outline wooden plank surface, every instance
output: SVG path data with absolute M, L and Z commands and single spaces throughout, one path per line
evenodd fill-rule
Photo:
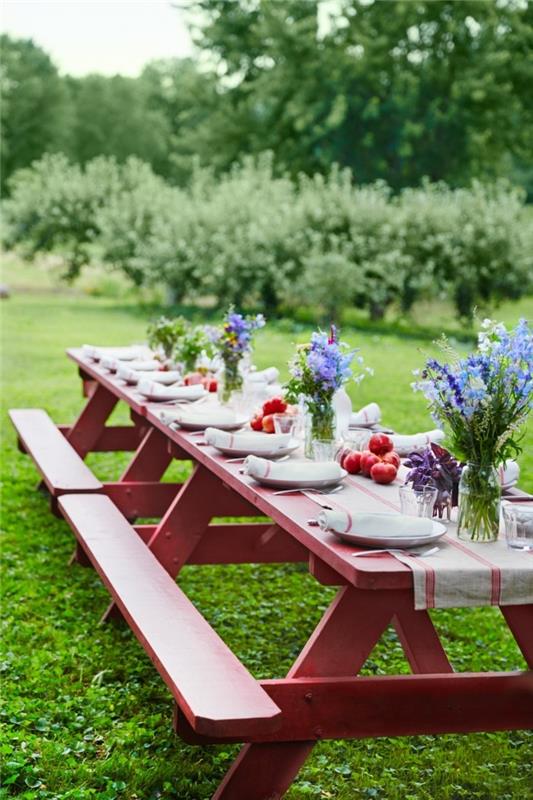
M 54 496 L 64 493 L 75 492 L 94 492 L 103 490 L 102 484 L 83 461 L 43 409 L 11 409 L 9 415 L 26 452 L 30 455 L 50 492 Z
M 193 729 L 207 735 L 244 737 L 274 731 L 280 724 L 280 710 L 169 576 L 135 531 L 106 496 L 70 495 L 60 500 L 61 510 L 127 621 L 160 673 Z

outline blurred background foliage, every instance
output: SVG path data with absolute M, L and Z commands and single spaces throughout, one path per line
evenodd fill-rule
M 151 61 L 138 77 L 61 76 L 46 53 L 33 42 L 2 36 L 4 243 L 30 256 L 49 251 L 62 252 L 71 279 L 87 264 L 101 263 L 118 269 L 136 286 L 165 286 L 170 301 L 261 306 L 270 314 L 292 314 L 306 305 L 325 318 L 340 318 L 348 307 L 362 308 L 372 321 L 381 319 L 391 307 L 405 315 L 420 300 L 450 299 L 460 320 L 471 321 L 473 310 L 531 293 L 533 277 L 533 215 L 526 201 L 533 199 L 533 58 L 533 4 L 525 0 L 394 0 L 181 0 L 177 4 L 188 17 L 196 46 L 196 59 Z
M 111 155 L 122 161 L 132 154 L 148 162 L 157 173 L 178 184 L 186 182 L 193 169 L 193 154 L 204 164 L 224 171 L 244 154 L 272 151 L 277 171 L 293 174 L 326 171 L 334 163 L 350 168 L 359 183 L 384 179 L 394 190 L 419 184 L 423 177 L 459 186 L 476 177 L 512 176 L 532 193 L 533 107 L 530 101 L 533 82 L 533 5 L 525 0 L 461 0 L 397 0 L 393 3 L 358 0 L 182 0 L 177 4 L 188 13 L 198 51 L 198 59 L 150 62 L 138 78 L 93 75 L 77 78 L 60 75 L 48 56 L 33 42 L 2 37 L 2 86 L 4 126 L 2 165 L 4 188 L 11 174 L 47 152 L 61 151 L 82 165 L 97 155 Z

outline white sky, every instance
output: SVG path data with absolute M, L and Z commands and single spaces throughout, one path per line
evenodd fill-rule
M 169 0 L 67 0 L 50 2 L 46 0 L 1 0 L 1 30 L 17 38 L 30 38 L 48 52 L 61 72 L 79 75 L 95 72 L 136 76 L 148 61 L 160 58 L 183 57 L 191 55 L 193 48 L 181 11 L 171 7 Z

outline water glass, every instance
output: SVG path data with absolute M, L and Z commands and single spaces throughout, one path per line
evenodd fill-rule
M 313 461 L 328 462 L 335 461 L 341 449 L 339 442 L 334 439 L 312 439 L 312 445 Z
M 507 545 L 511 550 L 533 551 L 533 503 L 514 503 L 507 501 L 502 504 L 503 516 Z
M 404 485 L 399 488 L 401 513 L 405 515 L 412 516 L 432 518 L 433 511 L 437 496 L 437 489 L 432 487 L 425 487 L 421 489 L 415 489 L 409 485 Z
M 294 414 L 280 413 L 276 413 L 273 415 L 274 419 L 274 428 L 276 434 L 291 434 L 294 438 L 298 423 L 298 416 Z

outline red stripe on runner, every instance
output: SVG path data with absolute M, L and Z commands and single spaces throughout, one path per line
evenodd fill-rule
M 491 571 L 491 605 L 499 605 L 501 600 L 501 570 L 498 566 L 476 553 L 470 550 L 466 545 L 455 539 L 451 539 L 447 534 L 444 539 L 450 544 L 483 565 L 489 567 Z
M 370 489 L 362 485 L 353 479 L 347 476 L 346 480 L 353 486 L 361 491 L 384 505 L 389 507 L 396 511 L 400 512 L 400 507 L 396 504 L 384 498 Z

